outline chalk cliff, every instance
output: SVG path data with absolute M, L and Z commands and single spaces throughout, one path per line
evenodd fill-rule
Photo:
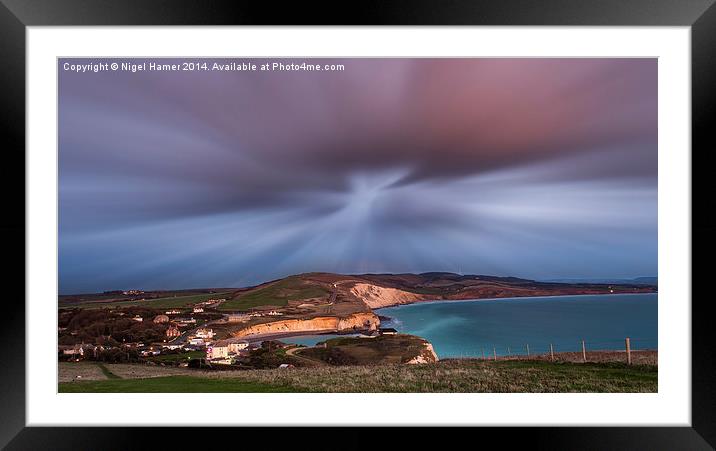
M 413 303 L 425 299 L 424 296 L 398 289 L 382 287 L 375 285 L 363 283 L 357 283 L 351 289 L 351 293 L 363 301 L 370 309 L 386 307 L 395 305 Z
M 380 323 L 378 316 L 371 312 L 367 313 L 356 313 L 343 317 L 319 317 L 304 319 L 289 319 L 253 325 L 239 330 L 232 333 L 233 337 L 243 337 L 251 335 L 293 332 L 326 332 L 356 330 L 376 330 Z
M 433 363 L 439 361 L 438 357 L 433 348 L 432 344 L 426 341 L 424 344 L 424 348 L 419 355 L 404 363 L 407 364 L 416 364 Z

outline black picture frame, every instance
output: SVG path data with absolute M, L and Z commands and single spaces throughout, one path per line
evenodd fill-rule
M 432 25 L 673 26 L 691 26 L 692 86 L 692 239 L 699 237 L 699 246 L 693 255 L 711 255 L 716 224 L 707 213 L 695 214 L 695 207 L 699 201 L 708 208 L 709 186 L 701 177 L 697 183 L 695 171 L 709 171 L 708 155 L 716 146 L 713 129 L 716 106 L 716 7 L 713 0 L 512 0 L 490 1 L 462 0 L 364 0 L 360 2 L 288 2 L 228 0 L 0 0 L 0 122 L 8 129 L 4 136 L 2 190 L 6 209 L 1 221 L 7 265 L 4 273 L 6 293 L 14 293 L 3 301 L 4 324 L 0 331 L 0 344 L 12 352 L 3 357 L 0 390 L 0 445 L 12 449 L 128 449 L 149 446 L 144 437 L 157 433 L 151 428 L 97 427 L 89 428 L 25 427 L 25 307 L 15 289 L 25 278 L 25 231 L 25 198 L 18 193 L 25 184 L 25 68 L 26 26 L 230 25 Z M 516 428 L 512 431 L 466 431 L 476 445 L 483 439 L 498 437 L 506 444 L 522 443 L 531 447 L 555 449 L 712 449 L 716 444 L 716 380 L 714 376 L 714 354 L 711 349 L 712 321 L 707 309 L 708 300 L 682 299 L 692 307 L 692 427 L 640 427 Z M 340 435 L 341 442 L 350 448 L 366 443 L 365 430 L 336 428 L 330 432 Z M 205 433 L 182 433 L 181 446 L 204 442 Z M 707 266 L 693 267 L 694 289 L 708 279 Z M 399 433 L 401 446 L 410 446 L 411 437 L 419 443 L 426 434 Z M 276 435 L 275 445 L 284 446 Z

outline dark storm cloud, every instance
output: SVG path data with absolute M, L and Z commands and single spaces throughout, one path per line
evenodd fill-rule
M 139 242 L 149 253 L 175 254 L 171 265 L 229 245 L 251 256 L 259 281 L 275 273 L 312 269 L 354 271 L 383 269 L 388 271 L 447 269 L 445 263 L 506 251 L 470 240 L 470 236 L 498 236 L 518 222 L 524 225 L 514 235 L 547 246 L 551 237 L 576 224 L 592 232 L 567 231 L 579 249 L 591 248 L 596 226 L 608 227 L 618 219 L 626 229 L 646 227 L 645 240 L 653 238 L 657 163 L 657 60 L 653 59 L 315 59 L 281 61 L 345 65 L 340 72 L 221 72 L 207 71 L 76 73 L 59 69 L 59 147 L 61 258 L 66 281 L 82 279 L 81 265 L 67 263 L 91 259 L 102 262 L 102 253 Z M 425 262 L 418 268 L 390 252 L 399 242 L 411 247 L 410 262 Z M 212 270 L 218 282 L 233 281 L 233 270 L 219 264 Z M 165 238 L 182 239 L 192 249 L 176 252 Z M 263 235 L 250 245 L 241 241 L 249 235 Z M 545 217 L 553 220 L 551 232 L 544 232 Z M 443 255 L 435 255 L 433 243 L 441 243 Z M 561 199 L 562 210 L 551 205 L 552 199 Z M 73 65 L 99 61 L 71 59 Z M 155 225 L 166 232 L 166 236 L 155 235 Z M 145 60 L 175 64 L 182 60 Z M 651 248 L 641 241 L 635 248 Z
M 581 152 L 632 149 L 640 155 L 611 168 L 594 167 L 594 176 L 644 174 L 644 160 L 654 160 L 656 121 L 656 60 L 555 60 L 533 59 L 472 60 L 395 60 L 319 60 L 346 65 L 345 72 L 302 72 L 238 73 L 168 72 L 75 74 L 61 71 L 60 125 L 61 169 L 64 173 L 85 172 L 118 178 L 152 177 L 154 184 L 180 182 L 210 192 L 207 208 L 228 211 L 248 205 L 282 203 L 287 193 L 297 190 L 345 190 L 345 176 L 359 169 L 408 168 L 407 180 L 463 176 Z M 181 202 L 197 207 L 191 196 L 181 196 L 170 204 L 182 215 Z

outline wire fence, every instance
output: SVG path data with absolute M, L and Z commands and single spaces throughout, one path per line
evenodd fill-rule
M 471 352 L 460 353 L 459 357 L 468 358 L 476 358 L 486 360 L 540 360 L 584 362 L 622 361 L 627 364 L 638 363 L 656 363 L 657 339 L 626 337 L 622 339 L 593 341 L 582 339 L 570 341 L 561 340 L 550 343 L 529 344 L 531 343 L 503 345 L 481 345 L 477 356 L 474 347 Z

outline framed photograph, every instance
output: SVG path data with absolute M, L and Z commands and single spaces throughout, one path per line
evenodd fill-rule
M 8 245 L 26 262 L 8 270 L 8 282 L 25 278 L 25 303 L 6 301 L 2 444 L 13 450 L 52 446 L 62 449 L 127 448 L 159 426 L 513 426 L 524 445 L 549 440 L 550 448 L 711 449 L 716 440 L 709 316 L 692 294 L 692 229 L 707 240 L 700 253 L 710 250 L 711 223 L 693 218 L 693 196 L 709 190 L 692 183 L 693 148 L 711 145 L 716 17 L 713 1 L 552 1 L 536 7 L 530 2 L 386 2 L 359 5 L 351 14 L 230 2 L 2 1 L 3 119 L 9 125 L 6 193 L 25 187 L 24 200 L 12 195 L 5 226 Z M 207 442 L 206 435 L 191 433 L 184 444 Z M 345 438 L 359 432 L 334 429 Z

